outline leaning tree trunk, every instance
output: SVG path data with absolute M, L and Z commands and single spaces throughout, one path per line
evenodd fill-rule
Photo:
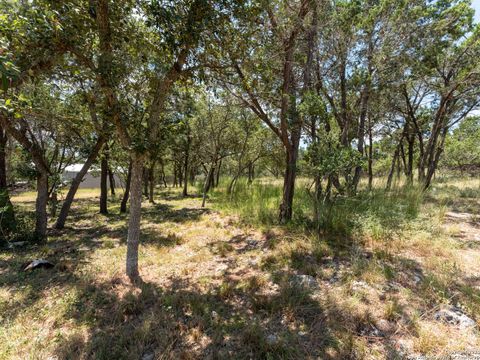
M 84 177 L 87 173 L 89 169 L 97 157 L 99 152 L 106 140 L 106 137 L 103 136 L 98 139 L 96 144 L 92 151 L 89 155 L 81 169 L 76 175 L 73 180 L 63 204 L 57 220 L 54 227 L 57 229 L 63 229 L 76 193 Z
M 143 156 L 133 156 L 132 161 L 130 196 L 130 205 L 129 218 L 127 242 L 126 271 L 127 275 L 133 283 L 135 281 L 139 279 L 138 261 L 138 254 L 140 231 L 141 210 L 142 196 L 143 161 Z
M 213 165 L 212 164 L 206 178 L 203 189 L 202 203 L 201 208 L 205 207 L 206 199 L 206 195 L 209 190 L 212 177 L 215 169 Z
M 132 163 L 130 160 L 128 171 L 125 187 L 125 189 L 121 203 L 120 209 L 120 213 L 126 213 L 127 203 L 129 198 L 131 179 Z
M 292 146 L 291 148 L 286 150 L 286 168 L 284 176 L 283 193 L 282 202 L 280 206 L 279 219 L 280 223 L 284 224 L 292 219 L 293 209 L 293 202 L 295 185 L 296 173 L 296 166 L 298 151 L 298 147 Z
M 425 177 L 423 186 L 425 190 L 429 188 L 436 171 L 438 163 L 443 152 L 445 140 L 448 130 L 449 129 L 445 127 L 442 131 L 440 139 L 440 144 L 438 144 L 436 148 L 432 149 L 432 155 L 428 158 L 427 172 Z
M 105 155 L 102 159 L 101 162 L 101 169 L 100 190 L 100 213 L 103 214 L 108 214 L 107 201 L 107 183 L 108 163 Z
M 37 187 L 36 210 L 36 217 L 35 234 L 35 238 L 39 241 L 46 241 L 47 237 L 47 214 L 48 192 L 48 174 L 46 170 L 42 169 L 37 169 Z
M 388 175 L 386 189 L 388 192 L 391 188 L 392 182 L 395 171 L 395 166 L 399 156 L 399 146 L 397 146 L 394 153 L 390 170 Z

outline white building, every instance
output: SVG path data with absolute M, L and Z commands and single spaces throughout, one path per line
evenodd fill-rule
M 92 166 L 84 177 L 79 187 L 80 188 L 100 188 L 100 169 Z M 62 180 L 67 183 L 70 183 L 80 171 L 83 165 L 84 164 L 73 164 L 66 167 L 62 175 Z M 123 180 L 114 172 L 115 187 L 123 187 L 124 185 Z M 107 187 L 109 185 L 107 179 Z

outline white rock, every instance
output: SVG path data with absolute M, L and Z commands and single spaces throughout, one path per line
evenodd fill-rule
M 275 345 L 278 341 L 279 340 L 277 335 L 273 334 L 269 334 L 266 338 L 266 343 L 269 345 Z
M 353 281 L 351 287 L 353 291 L 359 291 L 363 289 L 365 289 L 369 287 L 367 283 L 364 281 L 355 281 L 357 280 Z
M 476 321 L 464 314 L 459 308 L 453 307 L 448 308 L 443 308 L 436 312 L 434 316 L 435 320 L 445 322 L 449 324 L 458 326 L 463 329 L 476 326 Z
M 36 259 L 34 260 L 24 268 L 24 271 L 32 270 L 38 268 L 42 267 L 45 268 L 50 268 L 54 267 L 54 264 L 46 260 L 42 259 Z
M 291 281 L 291 285 L 296 286 L 297 286 L 308 289 L 314 289 L 318 287 L 318 283 L 314 277 L 309 275 L 295 275 Z
M 154 358 L 154 353 L 152 352 L 148 352 L 144 354 L 143 355 L 141 359 L 144 360 L 153 360 Z

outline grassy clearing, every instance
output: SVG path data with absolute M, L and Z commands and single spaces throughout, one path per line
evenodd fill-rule
M 423 199 L 415 190 L 397 191 L 385 196 L 382 192 L 364 193 L 353 199 L 337 198 L 334 206 L 322 215 L 321 234 L 314 232 L 310 223 L 309 198 L 301 184 L 297 190 L 295 222 L 287 227 L 275 226 L 280 187 L 264 181 L 252 185 L 240 184 L 230 202 L 220 186 L 207 202 L 208 208 L 202 209 L 199 197 L 182 198 L 178 189 L 158 191 L 156 204 L 145 204 L 142 222 L 142 245 L 140 249 L 140 270 L 145 284 L 132 287 L 124 277 L 126 217 L 118 214 L 118 199 L 111 199 L 109 216 L 97 215 L 97 194 L 84 190 L 72 210 L 72 216 L 65 231 L 52 232 L 48 244 L 0 252 L 0 359 L 78 359 L 136 359 L 152 355 L 159 359 L 195 358 L 282 359 L 317 358 L 331 359 L 400 358 L 406 354 L 446 355 L 454 351 L 467 351 L 480 348 L 480 338 L 476 329 L 464 329 L 435 320 L 434 313 L 444 304 L 456 305 L 477 322 L 480 311 L 480 248 L 475 231 L 478 227 L 479 184 L 477 179 L 461 182 L 438 182 Z M 42 269 L 27 273 L 21 271 L 23 264 L 40 256 L 57 264 L 53 269 Z M 19 212 L 32 211 L 32 194 L 19 194 L 12 199 Z M 298 275 L 312 275 L 318 286 L 305 289 L 291 281 Z

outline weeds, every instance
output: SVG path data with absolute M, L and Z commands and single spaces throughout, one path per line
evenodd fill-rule
M 440 184 L 435 196 L 419 194 L 416 189 L 397 189 L 387 194 L 382 191 L 360 192 L 353 198 L 337 197 L 330 207 L 322 210 L 320 229 L 313 223 L 308 194 L 299 186 L 294 210 L 297 214 L 291 224 L 284 226 L 275 225 L 280 184 L 256 182 L 250 185 L 239 183 L 231 202 L 220 185 L 209 200 L 210 209 L 201 209 L 199 199 L 177 197 L 174 190 L 158 194 L 157 205 L 147 206 L 142 222 L 143 231 L 140 264 L 145 283 L 136 289 L 120 276 L 125 252 L 125 219 L 122 215 L 92 216 L 97 204 L 93 198 L 81 198 L 72 212 L 72 228 L 51 235 L 48 244 L 0 252 L 0 358 L 57 358 L 137 359 L 145 354 L 175 358 L 293 359 L 302 358 L 399 358 L 395 345 L 398 338 L 411 343 L 406 353 L 436 354 L 480 345 L 475 332 L 463 331 L 435 321 L 432 314 L 443 304 L 457 305 L 477 321 L 480 305 L 477 279 L 479 252 L 476 248 L 466 251 L 463 246 L 464 222 L 448 223 L 452 206 L 457 206 L 450 197 L 455 194 L 467 210 L 476 199 L 461 196 L 448 182 Z M 26 261 L 43 256 L 57 264 L 56 268 L 28 273 L 18 271 Z M 308 275 L 319 287 L 306 289 L 291 284 L 296 275 Z M 32 203 L 19 203 L 19 221 L 29 221 L 25 215 Z M 382 321 L 393 327 L 394 331 L 379 331 Z M 474 222 L 476 218 L 467 216 L 466 223 Z

